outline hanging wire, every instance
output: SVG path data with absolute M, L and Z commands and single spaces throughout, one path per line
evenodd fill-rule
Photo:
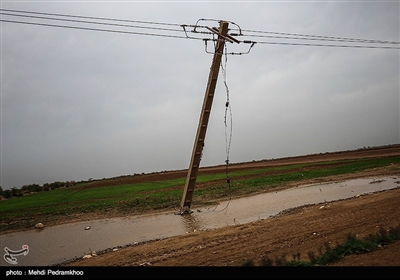
M 225 50 L 224 57 L 225 55 L 225 60 L 223 63 L 221 60 L 221 68 L 223 76 L 223 80 L 226 91 L 226 95 L 225 112 L 224 116 L 225 134 L 226 154 L 225 167 L 226 180 L 228 187 L 229 195 L 229 199 L 227 205 L 222 209 L 217 212 L 219 212 L 223 211 L 227 209 L 230 203 L 232 197 L 231 184 L 228 171 L 230 150 L 232 135 L 232 112 L 230 103 L 229 90 L 226 79 L 226 74 L 227 56 L 228 54 L 226 50 L 227 46 L 225 44 Z M 227 118 L 229 112 L 229 125 L 228 123 Z M 229 131 L 229 137 L 228 134 L 228 129 Z
M 227 84 L 226 76 L 226 72 L 227 58 L 228 53 L 225 51 L 225 57 L 224 66 L 221 62 L 221 67 L 223 74 L 223 81 L 225 86 L 226 92 L 225 115 L 224 113 L 225 134 L 226 142 L 226 157 L 227 155 L 226 163 L 228 167 L 230 150 L 232 135 L 232 112 L 230 103 L 230 99 L 229 88 Z M 229 121 L 230 119 L 229 127 L 230 129 L 229 134 L 229 138 L 227 135 L 227 126 L 228 128 L 227 119 L 227 114 L 229 110 Z M 227 180 L 229 184 L 229 178 L 227 173 Z M 225 44 L 225 50 L 227 48 Z

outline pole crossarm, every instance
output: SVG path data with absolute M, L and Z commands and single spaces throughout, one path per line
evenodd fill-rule
M 220 24 L 218 40 L 216 45 L 209 76 L 201 113 L 191 158 L 183 194 L 180 206 L 180 214 L 186 214 L 191 213 L 190 207 L 191 207 L 192 200 L 202 153 L 205 138 L 215 90 L 219 72 L 219 69 L 224 48 L 225 40 L 228 30 L 228 22 L 221 20 Z

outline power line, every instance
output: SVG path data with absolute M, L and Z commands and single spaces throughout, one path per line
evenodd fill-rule
M 317 40 L 327 41 L 325 40 L 342 41 L 358 42 L 369 43 L 399 44 L 400 42 L 392 41 L 386 41 L 366 39 L 339 37 L 327 36 L 315 35 L 292 33 L 276 32 L 268 31 L 264 31 L 241 29 L 236 23 L 230 22 L 235 25 L 239 27 L 240 34 L 230 34 L 233 36 L 239 35 L 243 36 L 256 37 L 267 37 L 289 39 Z M 67 17 L 100 20 L 109 21 L 126 22 L 146 24 L 161 25 L 177 26 L 181 27 L 183 24 L 172 23 L 168 23 L 149 21 L 145 21 L 131 20 L 110 18 L 98 17 L 85 16 L 77 15 L 72 15 L 53 13 L 36 12 L 26 11 L 13 10 L 9 9 L 0 9 L 2 11 L 21 13 L 35 14 Z M 256 35 L 243 35 L 242 31 L 246 32 L 264 34 L 286 35 L 291 36 L 298 36 L 296 37 L 288 37 Z M 184 31 L 182 30 L 167 29 L 165 30 L 178 31 Z M 205 20 L 211 21 L 211 19 L 200 19 Z M 23 16 L 21 15 L 14 15 L 17 16 Z M 136 26 L 129 26 L 132 27 L 138 27 Z M 217 19 L 212 21 L 218 21 Z M 114 23 L 109 25 L 115 25 Z M 148 26 L 143 28 L 149 28 Z M 199 27 L 197 24 L 195 26 Z
M 59 25 L 40 23 L 25 22 L 6 20 L 0 19 L 1 22 L 15 23 L 33 25 L 43 26 L 54 27 L 66 28 L 73 29 L 87 30 L 94 31 L 108 32 L 117 33 L 129 34 L 142 35 L 154 36 L 165 37 L 176 38 L 189 39 L 185 36 L 179 36 L 160 34 L 145 33 L 139 32 L 126 31 L 116 30 L 105 29 L 91 28 L 83 27 L 71 26 Z M 195 38 L 189 38 L 192 39 L 197 39 Z M 199 40 L 201 40 L 200 37 Z
M 262 42 L 255 42 L 258 44 L 274 44 L 283 45 L 302 46 L 307 46 L 326 47 L 332 47 L 351 48 L 364 48 L 383 49 L 400 49 L 400 47 L 377 46 L 373 46 L 353 45 L 346 45 L 326 44 L 315 44 L 299 43 L 295 43 L 275 42 L 266 42 L 260 41 Z
M 184 32 L 186 36 L 182 36 L 162 34 L 129 31 L 105 29 L 65 25 L 60 25 L 45 23 L 31 22 L 0 19 L 3 22 L 64 28 L 85 30 L 117 33 L 152 36 L 187 39 L 194 39 L 208 41 L 218 41 L 214 37 L 214 33 L 207 31 L 197 31 L 202 28 L 209 30 L 211 29 L 206 26 L 193 25 L 170 23 L 165 23 L 150 21 L 143 21 L 84 16 L 78 15 L 69 15 L 53 13 L 48 13 L 0 9 L 2 15 L 8 16 L 25 17 L 47 20 L 53 20 L 77 23 L 106 25 L 111 26 L 146 29 L 171 32 Z M 252 44 L 249 51 L 254 44 L 286 45 L 297 46 L 335 47 L 348 48 L 363 48 L 386 49 L 399 49 L 399 47 L 376 45 L 360 45 L 361 44 L 400 44 L 400 42 L 390 41 L 375 40 L 338 37 L 290 33 L 250 30 L 242 29 L 235 23 L 240 34 L 231 33 L 229 38 L 234 38 L 236 43 Z M 353 43 L 359 43 L 359 45 L 318 44 L 316 43 L 299 43 L 276 41 L 270 42 L 266 41 L 238 40 L 232 36 L 245 37 L 253 37 L 292 40 L 334 41 Z M 97 20 L 136 23 L 140 24 L 155 25 L 178 26 L 183 29 L 176 29 L 145 26 L 119 24 L 113 23 L 98 22 Z M 188 32 L 199 34 L 205 34 L 213 38 L 205 38 L 188 36 Z M 54 16 L 59 17 L 65 17 L 95 20 L 95 21 L 77 20 L 61 18 L 55 18 Z M 274 36 L 270 35 L 264 35 L 244 34 L 241 32 L 246 32 L 260 34 L 274 34 Z M 187 31 L 184 27 L 194 27 L 192 31 Z M 53 16 L 52 17 L 32 16 L 35 15 L 40 15 Z M 23 14 L 11 14 L 6 12 L 19 13 Z M 232 54 L 247 54 L 245 53 L 229 53 Z M 33 15 L 23 15 L 25 14 L 33 14 Z M 277 35 L 285 35 L 283 36 L 275 36 Z
M 292 37 L 282 36 L 262 35 L 241 35 L 243 36 L 252 37 L 269 38 L 280 39 L 299 40 L 303 40 L 324 41 L 333 41 L 344 42 L 365 43 L 369 43 L 390 44 L 400 44 L 400 42 L 388 41 L 369 40 L 365 39 L 356 39 L 336 38 L 329 39 L 331 38 L 323 38 L 317 39 L 319 38 L 299 37 Z M 232 35 L 234 34 L 229 34 Z
M 278 32 L 264 31 L 244 30 L 240 30 L 242 31 L 254 33 L 269 34 L 284 35 L 293 36 L 297 36 L 295 37 L 283 37 L 281 38 L 291 39 L 316 40 L 332 40 L 356 42 L 371 43 L 375 43 L 396 44 L 400 44 L 400 42 L 396 41 L 383 41 L 379 40 L 363 39 L 356 38 L 336 37 L 331 36 L 311 35 L 307 34 L 289 33 Z M 246 36 L 263 37 L 267 37 L 269 36 L 257 35 L 247 35 Z M 278 38 L 280 37 L 275 37 Z
M 51 13 L 46 13 L 25 11 L 21 11 L 5 9 L 0 9 L 2 15 L 16 17 L 22 17 L 34 19 L 45 20 L 62 21 L 71 23 L 86 24 L 103 25 L 128 28 L 137 28 L 161 31 L 184 32 L 183 29 L 175 29 L 150 26 L 130 25 L 110 22 L 110 21 L 135 23 L 139 24 L 154 25 L 181 26 L 178 24 L 173 24 L 157 22 L 127 20 L 98 17 L 94 17 L 75 15 L 71 15 Z M 187 37 L 173 35 L 149 33 L 143 32 L 138 32 L 122 30 L 104 29 L 87 27 L 81 26 L 61 25 L 49 23 L 25 21 L 2 19 L 0 21 L 12 23 L 26 24 L 44 26 L 54 27 L 75 29 L 119 33 L 141 35 L 156 36 L 176 38 L 185 38 Z M 89 19 L 92 21 L 84 20 L 76 20 L 79 19 Z M 104 22 L 99 22 L 98 20 L 106 21 Z M 39 15 L 46 15 L 44 16 L 37 16 Z
M 180 29 L 179 30 L 175 29 L 164 28 L 150 27 L 133 25 L 115 24 L 111 23 L 95 22 L 89 21 L 75 20 L 69 19 L 53 18 L 36 16 L 24 15 L 18 15 L 0 12 L 0 14 L 5 15 L 11 16 L 26 17 L 39 19 L 54 20 L 71 22 L 78 23 L 88 23 L 93 24 L 106 25 L 122 27 L 138 28 L 149 29 L 167 31 L 171 31 L 184 32 L 184 30 Z
M 71 15 L 52 13 L 34 12 L 28 11 L 24 11 L 5 9 L 0 9 L 2 11 L 14 12 L 23 13 L 37 14 L 46 15 L 57 16 L 70 17 L 77 18 L 94 19 L 98 20 L 115 21 L 123 22 L 140 23 L 150 24 L 161 25 L 180 26 L 182 26 L 180 24 L 164 23 L 148 21 L 137 21 L 133 20 L 117 19 L 109 18 L 97 17 L 85 16 L 75 15 Z

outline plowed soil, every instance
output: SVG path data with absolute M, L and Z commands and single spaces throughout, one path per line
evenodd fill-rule
M 212 230 L 192 232 L 187 234 L 156 241 L 152 241 L 123 248 L 116 251 L 109 250 L 87 259 L 78 259 L 60 265 L 65 266 L 225 266 L 243 266 L 250 263 L 255 266 L 275 266 L 283 259 L 292 260 L 294 255 L 306 261 L 310 252 L 317 256 L 328 247 L 333 247 L 344 242 L 349 234 L 359 237 L 364 237 L 400 226 L 400 167 L 397 163 L 392 166 L 341 176 L 323 178 L 327 181 L 332 181 L 356 178 L 391 176 L 399 178 L 398 188 L 338 201 L 315 205 L 307 205 L 286 211 L 274 217 L 247 224 L 235 225 Z M 320 154 L 246 163 L 231 165 L 230 169 L 242 169 L 294 163 L 356 158 L 400 156 L 400 145 L 386 147 L 344 152 Z M 395 266 L 400 267 L 400 241 L 388 244 L 384 244 L 375 251 L 367 253 L 348 256 L 328 266 Z M 154 180 L 154 176 L 173 178 L 183 174 L 176 174 L 185 171 L 175 171 L 146 176 Z M 220 172 L 224 166 L 201 168 L 200 173 Z M 141 181 L 147 177 L 141 176 Z

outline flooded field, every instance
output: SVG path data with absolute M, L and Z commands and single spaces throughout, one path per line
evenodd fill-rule
M 114 248 L 145 241 L 181 235 L 187 232 L 206 230 L 237 224 L 242 224 L 271 217 L 284 210 L 300 206 L 349 198 L 369 193 L 391 189 L 400 187 L 398 177 L 381 177 L 350 180 L 336 183 L 307 185 L 279 191 L 223 202 L 214 207 L 193 209 L 193 213 L 189 215 L 176 215 L 172 212 L 148 215 L 88 221 L 51 227 L 47 227 L 42 230 L 36 230 L 6 234 L 0 236 L 2 249 L 7 248 L 14 251 L 21 250 L 25 244 L 29 246 L 29 253 L 14 256 L 18 266 L 45 266 L 52 265 L 82 256 L 93 251 L 100 251 L 110 248 Z M 1 266 L 11 266 L 6 260 L 5 255 L 1 260 Z

